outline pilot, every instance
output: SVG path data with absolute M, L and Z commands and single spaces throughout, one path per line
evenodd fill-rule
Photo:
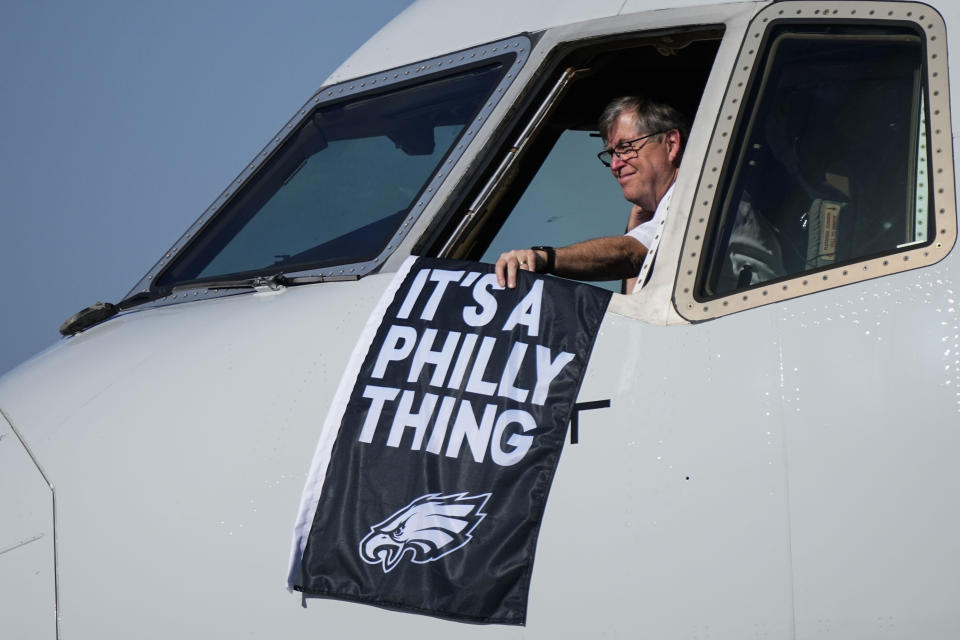
M 517 271 L 521 269 L 581 280 L 625 280 L 624 292 L 633 292 L 636 278 L 667 209 L 678 171 L 688 130 L 685 118 L 672 106 L 639 97 L 626 96 L 613 100 L 602 113 L 598 126 L 606 148 L 598 154 L 601 162 L 609 168 L 621 187 L 624 197 L 633 204 L 629 215 L 626 235 L 596 238 L 557 248 L 540 246 L 504 252 L 496 261 L 495 271 L 500 286 L 515 287 Z

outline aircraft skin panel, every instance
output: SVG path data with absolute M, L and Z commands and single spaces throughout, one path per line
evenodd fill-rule
M 902 492 L 922 473 L 921 487 L 941 485 L 952 446 L 898 468 L 920 424 L 904 419 L 904 432 L 866 439 L 860 395 L 845 407 L 819 407 L 814 399 L 821 361 L 790 369 L 812 346 L 790 336 L 842 330 L 846 344 L 860 338 L 859 351 L 829 364 L 838 368 L 872 354 L 874 379 L 857 369 L 863 388 L 888 381 L 882 348 L 901 349 L 893 339 L 903 310 L 930 315 L 931 331 L 917 338 L 910 351 L 943 357 L 944 317 L 951 315 L 936 275 L 921 271 L 838 290 L 828 304 L 819 295 L 698 326 L 660 328 L 612 315 L 605 320 L 580 401 L 611 398 L 612 407 L 581 414 L 579 445 L 567 445 L 548 506 L 531 593 L 530 629 L 525 632 L 466 626 L 463 633 L 502 637 L 539 637 L 623 626 L 617 611 L 630 611 L 636 628 L 671 638 L 709 631 L 732 638 L 762 628 L 770 638 L 789 630 L 793 592 L 796 587 L 798 625 L 862 625 L 849 601 L 859 597 L 863 611 L 874 611 L 881 590 L 896 621 L 895 595 L 909 605 L 910 581 L 890 580 L 891 565 L 875 566 L 876 580 L 862 580 L 877 557 L 897 558 L 896 547 L 916 522 L 930 522 L 931 551 L 955 545 L 957 525 L 939 515 L 939 501 L 916 500 L 909 519 L 885 509 L 884 489 Z M 116 608 L 146 616 L 157 598 L 174 610 L 191 611 L 190 603 L 228 589 L 238 609 L 218 611 L 215 597 L 200 620 L 186 616 L 153 622 L 148 638 L 206 629 L 211 634 L 335 625 L 339 614 L 356 629 L 371 632 L 389 624 L 400 637 L 456 624 L 372 609 L 354 621 L 355 605 L 316 600 L 289 617 L 290 597 L 279 585 L 287 543 L 277 545 L 274 563 L 244 545 L 287 537 L 297 495 L 322 416 L 324 390 L 284 374 L 281 367 L 314 324 L 314 288 L 258 299 L 250 295 L 201 304 L 233 307 L 220 327 L 183 332 L 181 349 L 160 349 L 169 369 L 168 402 L 156 401 L 149 414 L 121 419 L 153 394 L 133 372 L 113 383 L 131 406 L 108 407 L 107 398 L 91 400 L 62 426 L 60 447 L 41 452 L 58 487 L 61 515 L 61 582 L 69 597 L 63 602 L 64 630 L 108 637 L 123 630 L 93 613 L 100 593 L 113 589 Z M 295 306 L 303 321 L 289 323 L 282 335 L 243 336 L 228 320 L 280 304 Z M 938 575 L 944 604 L 956 594 L 952 574 L 917 548 L 912 566 L 928 583 Z M 254 384 L 231 378 L 229 361 L 242 353 L 258 360 L 265 375 Z M 188 561 L 174 566 L 142 547 L 144 538 L 180 549 Z M 915 412 L 917 399 L 890 394 L 882 414 Z M 183 376 L 181 354 L 201 350 L 210 354 Z M 285 419 L 284 411 L 319 415 L 314 429 Z M 97 458 L 101 464 L 57 475 L 71 460 Z M 835 552 L 816 562 L 826 541 L 841 548 L 848 564 L 837 564 Z M 875 473 L 858 466 L 870 441 Z M 872 328 L 860 319 L 870 305 L 870 317 L 891 318 Z M 602 568 L 606 590 L 590 589 Z M 900 372 L 904 384 L 918 373 L 909 367 Z M 949 378 L 930 380 L 933 395 Z M 318 360 L 315 380 L 330 376 Z M 835 452 L 821 447 L 824 440 L 843 445 Z M 103 557 L 131 559 L 101 567 Z M 830 435 L 810 437 L 812 428 L 829 429 Z M 131 581 L 135 571 L 137 589 L 114 589 Z M 103 446 L 124 454 L 103 459 Z M 905 305 L 899 290 L 917 290 Z M 633 371 L 634 356 L 650 365 Z M 664 390 L 682 390 L 683 402 Z M 571 588 L 537 588 L 558 582 Z M 211 613 L 218 626 L 203 627 Z M 218 476 L 208 473 L 215 458 Z M 861 522 L 877 524 L 864 532 Z M 858 465 L 848 463 L 859 450 Z
M 3 480 L 0 484 L 0 511 L 3 525 L 0 529 L 0 593 L 3 597 L 0 607 L 5 638 L 53 638 L 56 631 L 55 576 L 53 502 L 51 490 L 12 427 L 0 412 L 0 468 Z
M 183 364 L 189 363 L 193 372 L 206 365 L 219 371 L 215 377 L 187 376 L 194 384 L 228 390 L 243 377 L 238 371 L 234 376 L 224 372 L 251 357 L 264 364 L 287 354 L 300 353 L 306 362 L 297 357 L 297 364 L 336 378 L 340 370 L 331 364 L 345 359 L 363 323 L 389 276 L 373 276 L 357 283 L 329 283 L 306 297 L 300 289 L 225 297 L 208 304 L 189 304 L 125 314 L 93 328 L 49 350 L 44 357 L 30 361 L 17 370 L 19 375 L 0 378 L 0 402 L 12 420 L 43 426 L 40 433 L 32 425 L 30 436 L 42 438 L 33 444 L 41 460 L 46 455 L 43 440 L 65 430 L 78 413 L 95 404 L 102 392 L 137 379 L 137 373 L 161 368 L 169 378 L 184 377 Z M 157 395 L 151 404 L 178 402 L 176 394 L 165 394 L 160 387 L 148 391 Z M 122 402 L 124 407 L 144 407 L 121 393 L 110 402 Z M 301 333 L 291 333 L 288 318 L 302 318 Z M 316 352 L 304 350 L 302 340 L 319 345 Z M 294 366 L 280 359 L 274 366 L 279 370 Z M 288 301 L 309 306 L 285 310 Z M 330 312 L 331 299 L 336 301 L 337 314 Z M 57 403 L 44 402 L 50 395 L 59 398 Z M 333 389 L 323 388 L 319 392 L 332 394 Z
M 960 523 L 949 506 L 960 439 L 957 424 L 958 405 L 957 348 L 960 329 L 956 315 L 956 252 L 936 266 L 794 300 L 779 307 L 777 320 L 783 344 L 783 419 L 788 447 L 798 636 L 857 637 L 871 628 L 871 637 L 952 637 L 960 631 L 956 618 L 950 615 L 960 595 L 955 559 L 960 557 Z
M 391 60 L 390 66 L 400 65 L 402 60 L 414 61 L 441 55 L 447 51 L 462 49 L 465 42 L 477 45 L 522 33 L 540 31 L 548 27 L 599 18 L 616 14 L 624 0 L 599 0 L 588 3 L 569 1 L 545 3 L 519 3 L 500 0 L 482 4 L 453 0 L 429 0 L 412 4 L 378 32 L 330 75 L 325 84 L 329 84 L 375 72 L 384 67 L 384 60 Z M 442 29 L 431 30 L 428 37 L 411 39 L 408 34 L 421 31 L 423 24 L 444 24 Z M 507 22 L 503 19 L 505 15 L 511 16 Z
M 137 637 L 172 637 L 241 635 L 258 623 L 234 614 L 235 609 L 255 612 L 262 625 L 261 636 L 277 629 L 284 612 L 298 612 L 297 599 L 282 588 L 294 514 L 316 439 L 342 367 L 377 296 L 391 277 L 386 274 L 355 283 L 240 296 L 129 315 L 93 329 L 30 365 L 29 377 L 7 378 L 0 392 L 0 402 L 23 429 L 58 490 L 62 628 L 71 637 L 128 637 L 134 619 L 146 627 Z M 43 378 L 45 391 L 69 403 L 44 402 L 27 387 Z M 178 615 L 153 620 L 158 602 Z M 101 607 L 106 592 L 109 596 L 114 616 L 104 616 Z M 262 544 L 269 539 L 274 552 L 264 557 Z M 258 376 L 249 376 L 248 362 L 257 362 Z M 177 562 L 170 562 L 169 550 L 176 549 Z M 6 467 L 2 486 L 9 486 Z M 337 314 L 329 313 L 335 299 Z M 215 594 L 232 593 L 226 600 Z
M 655 0 L 599 0 L 587 3 L 578 0 L 544 3 L 520 3 L 502 0 L 480 4 L 462 0 L 422 0 L 407 8 L 346 60 L 323 84 L 330 84 L 376 72 L 384 68 L 384 61 L 389 60 L 389 66 L 396 66 L 440 55 L 446 52 L 514 36 L 519 33 L 533 33 L 553 28 L 570 29 L 591 28 L 587 21 L 599 19 L 633 21 L 640 18 L 646 23 L 656 23 L 662 10 L 669 9 L 669 20 L 683 20 L 688 16 L 707 21 L 715 20 L 710 15 L 715 13 L 754 12 L 767 2 L 737 2 L 706 6 L 701 0 L 684 0 L 667 3 Z M 410 38 L 410 32 L 420 32 L 423 24 L 443 23 L 443 28 L 430 31 L 429 37 Z M 628 14 L 644 13 L 639 17 Z
M 387 631 L 400 639 L 453 628 L 457 636 L 547 638 L 587 634 L 601 619 L 612 629 L 623 626 L 622 610 L 641 612 L 636 627 L 661 634 L 672 627 L 679 636 L 707 627 L 735 636 L 755 628 L 758 619 L 729 613 L 757 602 L 765 625 L 776 626 L 790 607 L 781 447 L 760 415 L 745 429 L 739 406 L 727 404 L 719 420 L 706 400 L 691 414 L 663 389 L 683 383 L 689 370 L 708 371 L 703 383 L 717 395 L 740 390 L 735 372 L 742 358 L 771 372 L 751 394 L 776 389 L 775 349 L 753 349 L 735 357 L 715 353 L 712 325 L 675 330 L 608 315 L 580 400 L 611 399 L 611 408 L 582 413 L 580 444 L 567 446 L 548 507 L 533 582 L 528 630 L 466 625 L 374 609 L 356 618 L 358 605 L 313 599 L 304 612 L 281 586 L 293 513 L 335 380 L 374 298 L 371 290 L 385 285 L 385 275 L 357 282 L 200 302 L 193 311 L 148 310 L 96 328 L 36 366 L 52 391 L 91 379 L 91 388 L 106 384 L 91 371 L 97 361 L 75 352 L 111 343 L 101 364 L 113 372 L 109 394 L 81 393 L 54 433 L 30 429 L 38 454 L 58 488 L 60 557 L 63 631 L 73 636 L 122 637 L 133 620 L 151 620 L 141 637 L 290 633 L 349 626 L 362 636 Z M 48 422 L 22 406 L 39 404 L 34 397 L 16 400 L 9 380 L 0 397 L 26 425 Z M 742 339 L 772 331 L 765 313 L 731 326 Z M 620 357 L 624 345 L 653 365 L 634 372 Z M 350 290 L 359 292 L 331 319 L 325 302 Z M 111 593 L 111 608 L 124 614 L 105 618 L 98 609 L 104 593 Z M 91 363 L 90 375 L 77 375 L 67 355 Z M 156 602 L 183 615 L 156 618 Z M 154 336 L 148 349 L 132 348 L 144 333 Z M 250 377 L 240 364 L 255 361 L 260 375 Z M 734 456 L 718 457 L 715 452 L 733 444 Z M 177 312 L 192 318 L 184 323 L 169 322 Z M 693 603 L 700 608 L 698 614 L 680 611 Z M 178 549 L 175 564 L 164 551 Z M 177 327 L 166 335 L 159 325 Z
M 764 630 L 760 637 L 789 637 L 791 602 L 788 526 L 782 436 L 775 415 L 778 385 L 775 334 L 770 314 L 760 313 L 740 324 L 660 328 L 610 314 L 604 322 L 579 401 L 611 398 L 611 407 L 580 413 L 579 443 L 566 448 L 552 492 L 538 552 L 532 601 L 536 604 L 559 596 L 538 585 L 562 584 L 559 597 L 567 598 L 567 586 L 581 595 L 585 617 L 555 604 L 550 615 L 566 617 L 562 626 L 582 635 L 595 628 L 616 638 L 626 625 L 636 637 L 750 637 Z M 566 533 L 574 540 L 596 540 L 589 553 L 563 553 L 570 546 Z M 614 589 L 596 588 L 599 569 L 613 577 Z M 757 398 L 756 406 L 717 400 L 732 396 Z M 753 338 L 758 342 L 756 349 L 721 348 Z M 746 366 L 759 372 L 746 384 L 738 373 Z M 564 531 L 565 536 L 551 536 L 550 531 Z

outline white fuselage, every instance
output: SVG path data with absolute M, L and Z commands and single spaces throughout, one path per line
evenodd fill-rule
M 867 276 L 798 276 L 752 292 L 738 314 L 687 309 L 683 283 L 704 194 L 713 164 L 731 143 L 720 145 L 739 67 L 763 18 L 780 6 L 819 22 L 831 11 L 897 11 L 897 24 L 942 20 L 949 38 L 960 25 L 960 8 L 887 2 L 672 4 L 632 1 L 523 3 L 420 0 L 345 61 L 316 96 L 379 72 L 529 33 L 528 55 L 423 207 L 370 275 L 356 279 L 192 297 L 191 291 L 131 309 L 69 338 L 0 379 L 0 595 L 0 637 L 89 638 L 256 637 L 671 638 L 861 638 L 956 637 L 960 632 L 960 520 L 949 507 L 960 483 L 952 469 L 960 450 L 960 394 L 958 287 L 952 146 L 931 166 L 944 238 L 905 267 L 900 253 L 870 258 Z M 321 426 L 360 331 L 400 263 L 437 231 L 439 219 L 468 209 L 456 199 L 478 191 L 553 78 L 558 59 L 591 43 L 709 31 L 717 37 L 702 89 L 652 278 L 638 295 L 615 295 L 598 336 L 579 401 L 610 400 L 610 407 L 580 413 L 578 444 L 566 446 L 549 496 L 532 577 L 527 627 L 469 625 L 329 599 L 307 601 L 283 589 L 293 520 Z M 930 96 L 931 128 L 949 131 L 949 95 Z

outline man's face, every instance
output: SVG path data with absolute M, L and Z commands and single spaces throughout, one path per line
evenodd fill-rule
M 625 199 L 652 213 L 663 196 L 676 177 L 677 167 L 676 163 L 679 159 L 679 135 L 675 130 L 660 136 L 653 136 L 632 144 L 635 149 L 642 146 L 639 151 L 625 154 L 626 159 L 622 159 L 614 154 L 611 160 L 610 169 L 622 188 Z M 610 129 L 607 144 L 608 148 L 616 148 L 620 145 L 654 132 L 637 131 L 634 114 L 625 112 L 620 114 Z M 659 142 L 656 138 L 664 138 Z

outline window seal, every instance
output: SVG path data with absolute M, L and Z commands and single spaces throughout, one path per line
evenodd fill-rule
M 715 125 L 689 217 L 674 289 L 673 302 L 678 314 L 692 322 L 698 322 L 832 288 L 933 264 L 945 258 L 956 242 L 957 228 L 945 26 L 941 15 L 930 6 L 919 3 L 786 1 L 767 6 L 756 15 L 749 25 Z M 923 97 L 927 107 L 927 126 L 930 146 L 928 179 L 932 185 L 934 237 L 931 243 L 887 255 L 859 260 L 848 264 L 811 271 L 707 300 L 698 300 L 695 296 L 701 257 L 709 248 L 711 217 L 720 194 L 721 174 L 728 155 L 740 151 L 729 147 L 741 119 L 751 116 L 744 102 L 756 74 L 764 70 L 756 68 L 765 35 L 773 26 L 798 21 L 809 24 L 819 21 L 846 24 L 897 24 L 910 26 L 922 35 L 926 60 L 926 93 Z

